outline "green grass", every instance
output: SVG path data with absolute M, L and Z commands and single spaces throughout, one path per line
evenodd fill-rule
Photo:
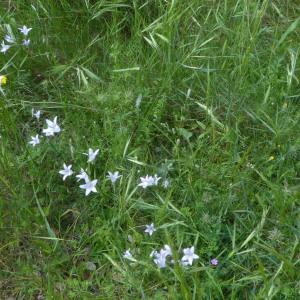
M 26 25 L 33 28 L 29 34 L 31 47 L 15 46 L 0 56 L 1 75 L 7 75 L 8 81 L 0 102 L 0 298 L 31 299 L 95 299 L 298 299 L 300 287 L 299 267 L 300 185 L 299 83 L 300 9 L 298 1 L 212 0 L 167 1 L 161 0 L 83 0 L 39 1 L 14 0 L 3 2 L 0 9 L 0 27 L 1 39 L 6 34 L 9 26 L 19 40 L 21 36 L 17 28 Z M 90 177 L 99 179 L 98 192 L 85 197 L 74 176 L 64 181 L 58 173 L 64 162 L 72 165 L 75 172 L 87 167 L 85 152 L 89 147 L 101 149 L 95 164 L 89 167 Z M 181 258 L 183 248 L 194 246 L 199 259 L 189 268 L 168 264 L 167 269 L 158 269 L 149 255 L 153 249 L 160 249 L 165 244 L 170 244 L 176 260 Z M 57 117 L 63 131 L 53 138 L 41 137 L 41 144 L 33 148 L 28 143 L 31 136 L 41 132 L 46 119 Z M 171 185 L 166 189 L 160 186 L 144 190 L 138 186 L 140 176 L 155 174 L 170 179 Z M 114 188 L 106 178 L 107 172 L 117 170 L 123 175 Z M 151 238 L 144 233 L 144 226 L 153 222 L 158 229 Z M 134 264 L 123 258 L 123 252 L 129 247 L 137 260 Z M 41 122 L 32 119 L 31 108 L 42 110 Z M 210 260 L 218 257 L 219 265 L 212 268 Z M 136 108 L 137 98 L 141 99 L 140 107 Z

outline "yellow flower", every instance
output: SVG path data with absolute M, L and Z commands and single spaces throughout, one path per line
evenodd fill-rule
M 273 155 L 269 157 L 268 161 L 271 161 L 275 159 L 275 157 Z
M 0 86 L 5 85 L 6 85 L 7 81 L 7 77 L 4 75 L 0 75 Z

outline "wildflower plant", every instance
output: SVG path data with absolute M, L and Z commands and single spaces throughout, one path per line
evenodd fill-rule
M 299 212 L 299 108 L 299 6 L 297 0 L 285 1 L 100 1 L 31 1 L 29 6 L 20 1 L 6 1 L 0 8 L 0 228 L 0 299 L 203 299 L 298 299 L 299 242 L 297 235 Z

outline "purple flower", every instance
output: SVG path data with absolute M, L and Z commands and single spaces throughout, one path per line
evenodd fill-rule
M 217 266 L 219 262 L 218 259 L 214 258 L 212 259 L 211 260 L 211 265 L 216 266 Z

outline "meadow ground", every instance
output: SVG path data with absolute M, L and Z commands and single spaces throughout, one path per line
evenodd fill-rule
M 0 34 L 3 41 L 0 56 L 1 77 L 0 124 L 0 299 L 293 299 L 299 299 L 300 281 L 299 277 L 300 173 L 299 97 L 300 4 L 298 0 L 191 0 L 187 1 L 171 0 L 81 0 L 41 1 L 12 0 L 0 2 Z M 97 193 L 91 192 L 87 197 L 76 177 L 82 167 L 91 180 L 97 179 Z M 183 250 L 194 246 L 195 255 L 191 265 L 185 266 L 187 260 L 182 260 Z M 59 172 L 65 163 L 72 166 L 73 174 L 64 180 Z M 96 159 L 88 164 L 86 153 L 89 148 L 100 149 Z M 140 186 L 140 178 L 148 175 L 161 177 L 157 184 L 156 180 L 146 180 L 146 188 Z M 46 118 L 52 121 L 56 115 L 61 132 L 50 125 L 47 132 Z M 117 172 L 121 175 L 114 184 L 107 177 L 108 171 Z M 165 244 L 170 246 L 173 255 L 166 255 L 166 249 L 149 257 L 152 251 L 162 249 Z M 156 229 L 151 236 L 145 231 L 146 225 L 153 223 Z M 38 133 L 41 142 L 34 146 L 28 142 Z M 39 119 L 32 115 L 32 109 L 42 111 Z M 18 30 L 24 25 L 32 29 L 29 33 Z

